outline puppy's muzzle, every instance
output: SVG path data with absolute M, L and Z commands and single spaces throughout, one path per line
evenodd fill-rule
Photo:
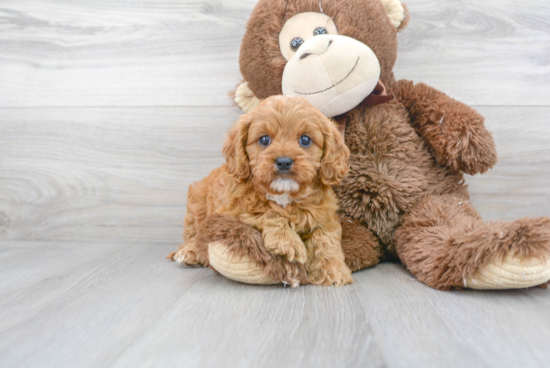
M 283 157 L 279 157 L 275 162 L 275 166 L 276 166 L 279 172 L 286 173 L 288 172 L 294 163 L 294 162 L 291 158 L 284 156 Z

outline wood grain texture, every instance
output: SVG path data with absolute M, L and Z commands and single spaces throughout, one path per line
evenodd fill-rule
M 41 242 L 38 252 L 36 242 L 5 242 L 0 245 L 0 279 L 4 281 L 0 287 L 0 366 L 5 367 L 327 367 L 544 367 L 550 357 L 546 342 L 550 336 L 550 293 L 543 289 L 508 292 L 440 292 L 422 285 L 399 265 L 388 263 L 354 274 L 355 284 L 340 288 L 309 286 L 293 289 L 280 286 L 264 287 L 239 284 L 226 279 L 210 270 L 184 268 L 162 258 L 173 246 L 162 244 Z
M 163 259 L 172 245 L 92 243 L 40 243 L 41 252 L 36 252 L 36 242 L 12 244 L 2 243 L 0 250 L 11 253 L 9 257 L 0 257 L 0 278 L 10 280 L 0 291 L 0 366 L 5 367 L 173 367 L 259 367 L 308 366 L 333 367 L 342 364 L 351 367 L 369 366 L 384 367 L 382 357 L 374 341 L 368 318 L 347 288 L 311 288 L 253 287 L 232 282 L 210 270 L 202 269 L 186 269 Z
M 496 105 L 500 106 L 521 105 L 539 105 L 548 106 L 550 98 L 550 3 L 545 0 L 490 0 L 486 1 L 464 0 L 437 1 L 425 0 L 404 1 L 409 6 L 411 17 L 410 26 L 402 32 L 399 38 L 399 53 L 395 71 L 396 77 L 424 82 L 469 105 Z
M 550 216 L 550 108 L 546 107 L 514 108 L 494 107 L 479 107 L 478 110 L 485 116 L 488 129 L 492 132 L 496 143 L 499 161 L 493 169 L 485 174 L 472 177 L 467 175 L 466 181 L 469 185 L 472 203 L 486 220 L 512 220 L 524 217 L 531 217 Z
M 43 240 L 47 239 L 68 240 L 121 239 L 139 241 L 181 241 L 182 223 L 185 210 L 187 189 L 191 183 L 202 178 L 223 162 L 221 147 L 225 132 L 239 115 L 238 108 L 186 108 L 142 109 L 138 108 L 94 109 L 0 109 L 0 212 L 0 238 L 8 239 Z
M 255 1 L 161 0 L 112 1 L 102 0 L 91 3 L 85 0 L 69 1 L 35 0 L 31 1 L 3 0 L 0 6 L 0 106 L 189 106 L 230 105 L 227 92 L 239 82 L 238 53 L 245 25 Z
M 399 265 L 386 263 L 372 269 L 354 273 L 354 288 L 363 308 L 367 310 L 374 334 L 388 366 L 401 368 L 422 367 L 547 367 L 550 360 L 550 352 L 546 346 L 550 335 L 550 316 L 547 312 L 550 300 L 550 293 L 545 288 L 510 291 L 463 291 L 445 292 L 432 289 L 420 283 Z
M 201 179 L 224 161 L 221 152 L 223 133 L 240 116 L 237 108 L 77 108 L 0 109 L 0 144 L 0 240 L 62 240 L 67 241 L 90 240 L 164 242 L 180 243 L 188 188 L 191 183 Z M 473 203 L 488 220 L 550 215 L 550 147 L 548 143 L 550 128 L 546 118 L 550 113 L 550 108 L 515 108 L 485 107 L 478 110 L 487 117 L 487 126 L 493 131 L 500 154 L 500 162 L 492 172 L 470 179 Z
M 238 54 L 246 23 L 257 0 L 136 0 L 132 1 L 40 0 L 3 0 L 0 6 L 0 106 L 229 106 L 227 94 L 241 79 L 238 66 Z M 489 0 L 481 2 L 470 0 L 408 0 L 412 19 L 409 28 L 400 34 L 400 50 L 395 72 L 397 77 L 426 82 L 471 105 L 547 105 L 550 99 L 550 4 L 545 0 Z

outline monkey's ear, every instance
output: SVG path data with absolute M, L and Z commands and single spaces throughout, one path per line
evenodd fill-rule
M 235 102 L 242 111 L 246 114 L 254 110 L 261 101 L 248 86 L 248 82 L 244 82 L 240 84 L 235 92 Z
M 403 30 L 408 24 L 410 17 L 407 6 L 399 0 L 381 0 L 386 10 L 392 24 L 395 28 L 399 31 Z
M 248 136 L 248 131 L 253 120 L 253 117 L 249 114 L 247 114 L 242 116 L 237 122 L 234 127 L 232 127 L 223 146 L 222 152 L 225 157 L 228 168 L 230 173 L 241 179 L 247 179 L 250 175 L 249 160 L 246 151 L 246 147 Z

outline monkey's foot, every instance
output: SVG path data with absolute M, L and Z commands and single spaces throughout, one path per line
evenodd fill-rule
M 281 284 L 281 281 L 278 281 L 272 278 L 250 258 L 246 254 L 229 256 L 226 245 L 221 242 L 215 242 L 210 244 L 209 245 L 209 258 L 211 267 L 213 268 L 222 275 L 229 279 L 240 282 L 250 284 L 266 285 Z
M 524 259 L 517 256 L 510 255 L 501 261 L 494 261 L 490 262 L 480 269 L 471 277 L 464 280 L 464 286 L 467 288 L 481 290 L 494 290 L 527 288 L 544 284 L 550 282 L 550 257 L 543 259 L 536 258 Z

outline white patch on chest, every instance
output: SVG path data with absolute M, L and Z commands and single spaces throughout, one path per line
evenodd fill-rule
M 285 207 L 292 202 L 288 193 L 283 193 L 285 194 L 278 195 L 274 195 L 266 194 L 266 199 L 270 200 L 275 202 L 282 207 Z

